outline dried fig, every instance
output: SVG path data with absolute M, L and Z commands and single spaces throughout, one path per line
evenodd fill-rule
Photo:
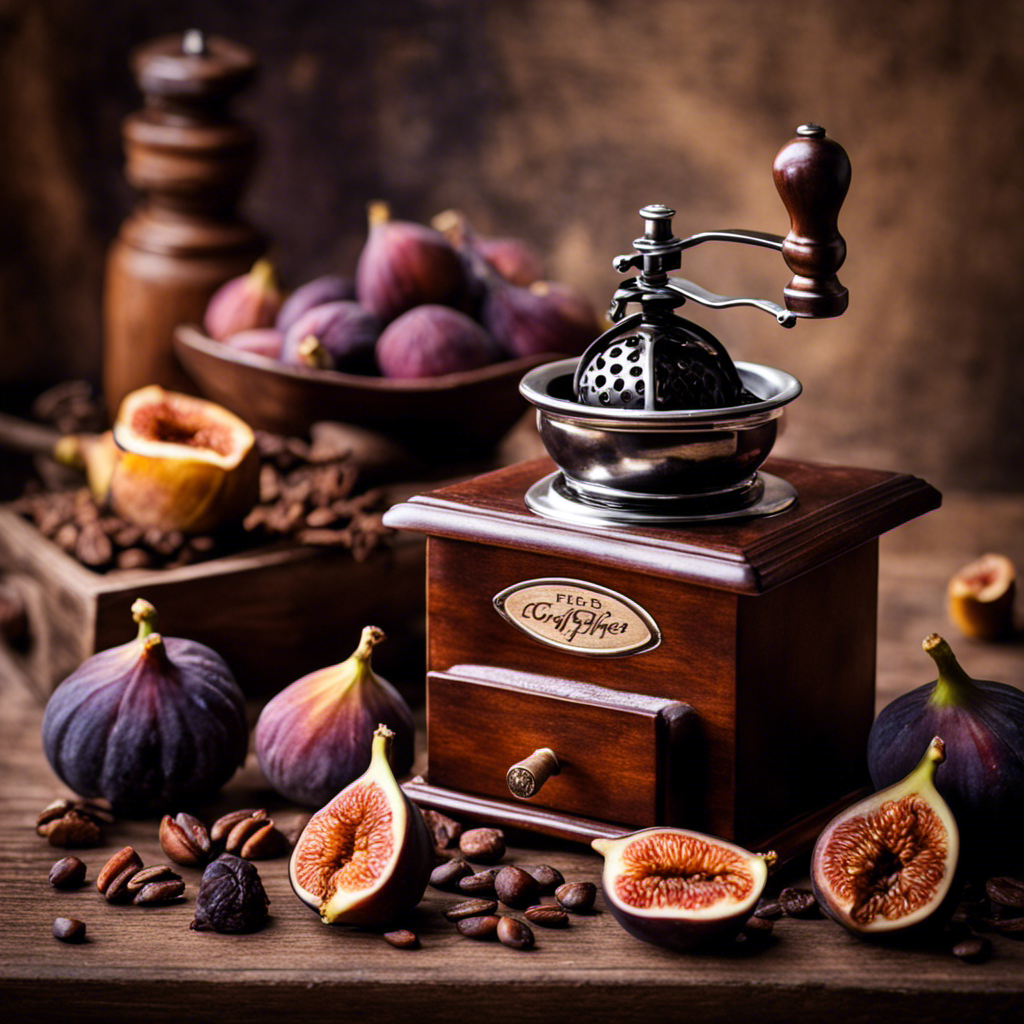
M 370 927 L 382 926 L 413 909 L 423 896 L 433 865 L 433 844 L 423 817 L 399 787 L 388 762 L 388 748 L 394 734 L 383 724 L 375 731 L 370 765 L 365 773 L 335 796 L 327 805 L 313 815 L 302 832 L 290 859 L 289 876 L 294 892 L 328 924 L 348 923 Z
M 374 347 L 380 332 L 380 325 L 376 317 L 358 303 L 351 301 L 337 301 L 316 306 L 298 318 L 286 333 L 281 355 L 282 362 L 292 365 L 311 365 L 320 368 L 332 368 L 348 372 L 365 373 L 372 372 Z M 322 350 L 311 360 L 308 348 L 302 344 L 310 337 L 315 338 Z
M 685 952 L 735 937 L 756 906 L 763 890 L 774 854 L 758 855 L 718 838 L 678 828 L 654 827 L 616 839 L 595 839 L 591 845 L 606 858 L 601 882 L 610 910 L 622 926 L 639 939 Z
M 377 342 L 376 357 L 381 373 L 388 378 L 424 378 L 475 369 L 495 361 L 498 351 L 493 341 L 478 323 L 454 309 L 438 305 L 421 305 L 401 315 L 385 328 Z
M 364 627 L 358 648 L 346 661 L 301 677 L 270 700 L 261 713 L 254 732 L 254 744 L 260 765 L 272 788 L 289 799 L 306 806 L 319 807 L 364 772 L 370 763 L 376 725 L 383 723 L 392 731 L 391 753 L 392 769 L 400 775 L 408 771 L 412 764 L 415 727 L 411 711 L 399 693 L 372 669 L 371 650 L 385 638 L 383 632 L 375 626 Z
M 257 261 L 248 273 L 229 280 L 216 291 L 208 303 L 204 319 L 204 324 L 207 334 L 216 340 L 222 340 L 240 331 L 273 326 L 283 299 L 273 266 L 267 259 Z
M 912 928 L 916 932 L 945 922 L 943 911 L 952 911 L 952 893 L 959 852 L 959 833 L 952 813 L 934 786 L 935 772 L 946 756 L 942 739 L 935 736 L 921 761 L 905 779 L 849 807 L 834 818 L 821 833 L 812 852 L 811 876 L 815 897 L 828 915 L 855 934 L 871 938 L 905 937 Z
M 286 333 L 301 316 L 315 307 L 331 302 L 355 300 L 355 283 L 349 278 L 333 275 L 326 275 L 314 279 L 302 285 L 293 291 L 284 302 L 277 316 L 275 326 L 279 331 Z

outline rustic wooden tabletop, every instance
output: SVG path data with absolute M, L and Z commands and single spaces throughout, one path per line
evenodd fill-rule
M 861 943 L 828 920 L 780 919 L 767 946 L 686 957 L 638 942 L 618 927 L 599 896 L 595 912 L 558 931 L 536 928 L 537 947 L 527 954 L 462 938 L 438 912 L 457 898 L 431 889 L 409 923 L 421 936 L 422 948 L 410 952 L 391 948 L 377 934 L 325 926 L 290 892 L 284 859 L 258 864 L 271 901 L 269 926 L 254 935 L 230 936 L 189 931 L 200 869 L 182 868 L 188 887 L 184 904 L 156 908 L 108 905 L 93 886 L 98 868 L 120 845 L 133 844 L 147 863 L 163 862 L 155 822 L 116 822 L 103 847 L 81 853 L 88 866 L 87 884 L 79 891 L 61 892 L 47 884 L 48 869 L 62 854 L 36 835 L 33 822 L 44 804 L 67 793 L 44 761 L 40 740 L 41 705 L 0 653 L 0 1012 L 4 1020 L 57 1019 L 251 1021 L 258 1018 L 416 1022 L 483 1018 L 489 1021 L 723 1020 L 736 1021 L 1002 1021 L 1024 1019 L 1024 943 L 994 934 L 992 960 L 977 965 L 958 961 L 944 947 L 898 950 Z M 947 495 L 943 508 L 882 538 L 878 704 L 933 677 L 919 641 L 932 630 L 946 633 L 972 675 L 1024 685 L 1024 642 L 983 645 L 959 638 L 944 613 L 945 581 L 957 567 L 986 550 L 1003 551 L 1024 567 L 1024 503 L 1020 496 Z M 569 879 L 599 879 L 600 859 L 588 849 L 522 840 L 510 849 L 505 863 L 551 863 Z M 285 826 L 299 813 L 268 792 L 251 756 L 246 768 L 228 785 L 208 816 L 244 806 L 264 806 Z M 50 935 L 57 916 L 78 917 L 88 925 L 88 941 L 78 946 L 61 944 Z

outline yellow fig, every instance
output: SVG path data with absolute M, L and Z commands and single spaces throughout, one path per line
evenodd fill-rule
M 258 498 L 259 460 L 253 432 L 245 422 L 217 404 L 152 385 L 128 394 L 123 400 L 112 432 L 119 451 L 110 484 L 111 503 L 116 511 L 134 524 L 167 532 L 204 533 L 245 516 Z

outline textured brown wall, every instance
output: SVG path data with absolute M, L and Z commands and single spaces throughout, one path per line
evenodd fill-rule
M 602 307 L 617 283 L 609 262 L 638 232 L 637 208 L 655 200 L 678 208 L 677 232 L 737 226 L 784 232 L 788 225 L 771 181 L 771 159 L 799 123 L 816 119 L 848 148 L 854 180 L 840 223 L 851 252 L 841 277 L 851 290 L 851 310 L 835 322 L 801 323 L 790 333 L 759 312 L 687 310 L 721 337 L 735 357 L 774 363 L 798 375 L 806 385 L 779 448 L 799 456 L 911 470 L 947 487 L 1024 488 L 1024 372 L 1022 368 L 1024 232 L 1024 0 L 858 0 L 647 0 L 641 3 L 594 0 L 384 0 L 356 3 L 105 0 L 0 0 L 0 216 L 5 224 L 0 266 L 0 382 L 98 373 L 100 253 L 133 199 L 120 177 L 119 118 L 138 103 L 125 63 L 131 45 L 194 24 L 248 43 L 263 56 L 264 75 L 242 106 L 260 130 L 265 152 L 246 208 L 276 240 L 279 263 L 293 283 L 331 267 L 349 268 L 362 241 L 364 200 L 382 195 L 404 216 L 423 220 L 449 204 L 466 208 L 481 229 L 522 233 L 548 252 L 552 274 L 583 286 Z M 717 291 L 780 297 L 787 273 L 775 253 L 711 245 L 687 255 L 682 273 Z

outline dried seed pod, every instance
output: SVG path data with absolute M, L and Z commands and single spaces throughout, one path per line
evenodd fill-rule
M 260 929 L 267 920 L 269 902 L 257 869 L 252 863 L 225 852 L 205 869 L 196 899 L 195 917 L 190 926 L 193 930 L 212 930 L 225 933 L 251 932 Z

